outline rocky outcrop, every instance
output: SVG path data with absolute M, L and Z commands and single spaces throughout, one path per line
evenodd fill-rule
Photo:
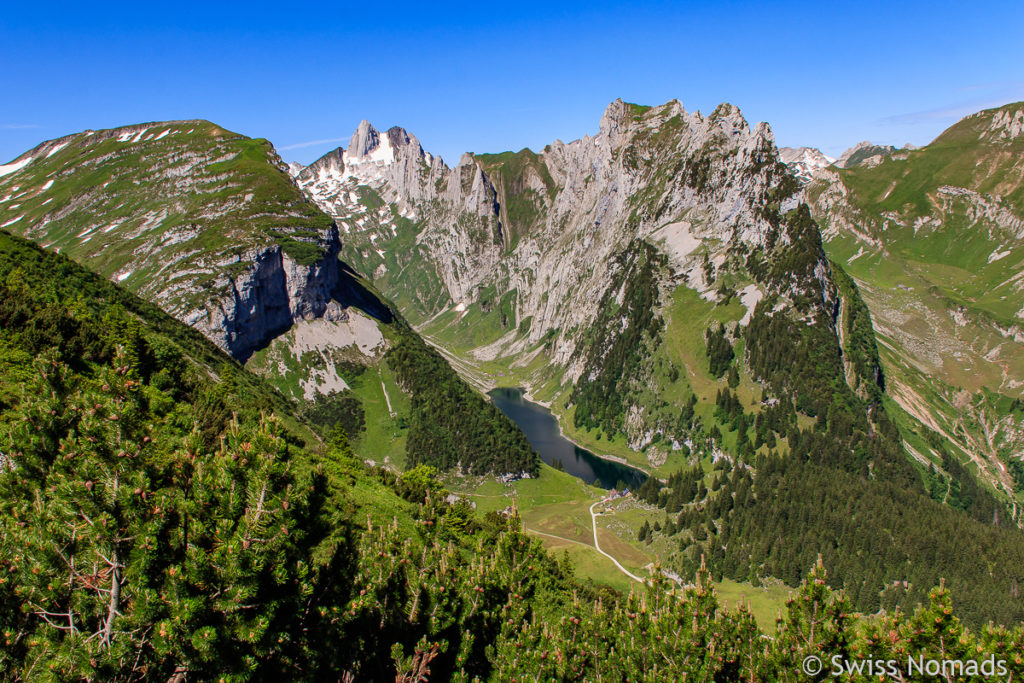
M 185 317 L 188 322 L 243 363 L 255 350 L 264 346 L 299 320 L 318 318 L 337 319 L 342 316 L 342 308 L 333 300 L 340 281 L 338 254 L 340 246 L 336 229 L 331 229 L 325 239 L 326 255 L 311 265 L 301 265 L 291 258 L 278 246 L 247 251 L 237 256 L 236 265 L 245 267 L 239 275 L 222 275 L 214 286 L 227 293 L 222 299 L 210 301 L 206 309 L 193 311 Z
M 371 185 L 384 192 L 384 200 L 408 206 L 410 202 L 434 198 L 438 194 L 437 181 L 443 179 L 447 171 L 441 159 L 425 152 L 417 138 L 396 126 L 382 134 L 364 119 L 352 135 L 347 149 L 338 148 L 326 154 L 295 175 L 297 183 L 326 210 L 342 217 L 347 215 L 346 207 L 351 207 L 355 201 L 347 194 L 359 185 Z
M 982 135 L 982 139 L 993 141 L 1012 141 L 1024 134 L 1024 108 L 1014 110 L 1004 109 L 995 114 L 989 127 Z
M 501 258 L 502 236 L 496 190 L 470 154 L 463 155 L 455 169 L 448 168 L 441 158 L 425 152 L 417 137 L 396 126 L 382 134 L 364 119 L 353 135 L 347 150 L 336 149 L 313 163 L 296 177 L 298 184 L 319 206 L 336 220 L 342 231 L 367 247 L 360 264 L 361 270 L 378 278 L 387 274 L 387 266 L 382 263 L 385 252 L 374 245 L 396 238 L 401 227 L 417 224 L 423 228 L 415 242 L 427 244 L 437 257 L 431 270 L 450 298 L 461 299 Z
M 844 151 L 835 164 L 838 168 L 849 168 L 860 165 L 871 167 L 876 165 L 886 158 L 893 155 L 896 151 L 896 147 L 885 145 L 877 145 L 867 141 L 863 141 Z

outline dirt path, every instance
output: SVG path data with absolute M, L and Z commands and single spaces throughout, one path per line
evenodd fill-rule
M 378 370 L 381 381 L 382 390 L 387 405 L 388 411 L 391 417 L 395 417 L 396 414 L 392 408 L 385 384 L 379 370 Z
M 523 529 L 529 533 L 540 535 L 559 540 L 580 545 L 587 548 L 592 548 L 612 561 L 618 569 L 631 579 L 643 584 L 643 580 L 627 570 L 612 556 L 600 548 L 597 538 L 596 515 L 593 511 L 593 506 L 589 509 L 591 510 L 594 538 L 594 545 L 588 544 L 578 540 L 572 539 L 541 531 L 524 526 Z
M 524 525 L 524 530 L 530 533 L 541 535 L 563 541 L 581 545 L 587 548 L 593 548 L 591 545 L 574 539 L 570 539 L 565 537 L 529 528 Z
M 598 538 L 596 519 L 598 515 L 594 512 L 594 508 L 603 501 L 597 501 L 591 505 L 589 509 L 592 519 L 594 543 L 594 548 L 600 553 L 611 560 L 615 564 L 618 569 L 632 579 L 640 583 L 644 583 L 643 579 L 633 574 L 627 570 L 611 555 L 600 548 Z

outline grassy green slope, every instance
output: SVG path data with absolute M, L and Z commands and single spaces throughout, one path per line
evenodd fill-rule
M 188 328 L 73 262 L 0 232 L 0 357 L 12 372 L 0 373 L 0 491 L 0 626 L 6 643 L 0 654 L 0 676 L 6 680 L 46 679 L 119 681 L 181 678 L 247 680 L 412 680 L 428 668 L 437 680 L 545 680 L 552 678 L 664 681 L 699 674 L 710 680 L 778 680 L 794 670 L 796 661 L 830 643 L 895 659 L 913 648 L 949 656 L 1011 659 L 1024 638 L 1019 627 L 966 630 L 953 616 L 949 593 L 938 590 L 926 612 L 865 622 L 852 618 L 846 597 L 828 592 L 820 565 L 789 604 L 773 638 L 765 638 L 748 610 L 724 610 L 705 571 L 683 592 L 664 580 L 623 594 L 574 582 L 572 564 L 556 560 L 520 531 L 517 518 L 474 517 L 461 501 L 450 505 L 428 468 L 400 477 L 360 467 L 341 438 L 325 449 L 297 447 L 302 428 L 281 430 L 255 411 L 279 401 L 272 390 Z M 562 476 L 519 482 L 520 498 L 557 506 L 578 494 Z M 761 620 L 781 591 L 771 586 L 751 606 Z M 618 551 L 613 517 L 601 531 L 601 544 Z M 728 582 L 721 593 L 730 603 L 742 589 Z M 33 364 L 39 379 L 35 386 L 22 385 Z M 213 429 L 198 439 L 188 433 L 197 425 Z M 623 507 L 622 518 L 640 514 Z
M 246 363 L 246 367 L 299 403 L 299 410 L 308 416 L 314 415 L 316 406 L 333 404 L 339 407 L 313 422 L 326 424 L 333 418 L 343 417 L 337 410 L 349 415 L 354 411 L 362 417 L 355 420 L 360 427 L 349 432 L 350 441 L 361 456 L 376 463 L 404 470 L 406 442 L 411 411 L 409 394 L 402 390 L 383 353 L 396 342 L 392 324 L 377 321 L 360 311 L 349 308 L 349 319 L 359 318 L 363 326 L 371 325 L 380 335 L 380 343 L 370 355 L 364 354 L 350 336 L 345 322 L 334 323 L 329 321 L 299 322 L 294 328 L 255 353 Z M 313 346 L 297 351 L 296 337 L 308 326 L 317 326 L 320 333 L 330 337 L 322 339 L 321 346 Z
M 163 311 L 60 254 L 50 253 L 19 237 L 0 231 L 0 310 L 6 316 L 0 330 L 0 425 L 9 423 L 16 415 L 21 398 L 40 382 L 34 359 L 47 354 L 71 366 L 75 383 L 88 384 L 114 356 L 117 345 L 137 350 L 152 413 L 149 418 L 157 428 L 177 432 L 198 427 L 213 443 L 232 421 L 253 424 L 266 415 L 274 415 L 291 443 L 313 453 L 320 449 L 323 430 L 303 420 L 295 403 L 276 388 L 273 381 L 250 372 L 199 333 Z M 366 431 L 354 439 L 359 456 L 383 462 L 389 454 L 398 467 L 404 462 L 404 434 L 396 434 L 395 420 L 384 406 L 380 377 L 384 379 L 394 411 L 408 416 L 409 397 L 398 388 L 394 375 L 386 366 L 370 369 L 353 385 L 366 410 Z M 349 493 L 353 506 L 380 523 L 390 523 L 397 517 L 404 531 L 413 533 L 408 505 L 374 478 L 356 478 Z
M 872 168 L 854 168 L 840 172 L 835 180 L 845 193 L 842 202 L 832 202 L 824 184 L 809 189 L 819 199 L 815 208 L 829 242 L 829 248 L 856 277 L 880 288 L 909 292 L 929 310 L 947 317 L 949 311 L 967 307 L 980 326 L 1009 326 L 1018 323 L 1024 297 L 1017 282 L 1024 258 L 1024 136 L 1002 139 L 997 123 L 999 116 L 1024 109 L 1024 103 L 978 113 L 951 127 L 927 147 L 908 152 Z
M 168 307 L 175 311 L 192 309 L 224 285 L 225 277 L 249 265 L 240 255 L 253 248 L 276 244 L 301 264 L 311 264 L 325 253 L 320 241 L 332 222 L 292 183 L 269 141 L 238 135 L 206 121 L 172 121 L 85 132 L 46 142 L 22 156 L 33 160 L 15 172 L 0 177 L 0 223 L 8 229 L 61 252 L 152 300 L 169 289 L 173 294 Z
M 809 188 L 818 220 L 822 223 L 830 256 L 852 275 L 871 309 L 894 410 L 903 412 L 908 434 L 935 432 L 993 490 L 1012 503 L 1019 501 L 1022 489 L 1007 469 L 1024 449 L 1024 426 L 1012 410 L 1024 387 L 1024 335 L 1020 334 L 1024 311 L 1024 290 L 1019 279 L 1024 263 L 1024 141 L 1008 127 L 1024 105 L 1019 103 L 977 113 L 955 124 L 924 149 L 900 153 L 872 168 L 850 168 Z M 941 460 L 937 450 L 918 437 L 912 448 L 922 462 Z

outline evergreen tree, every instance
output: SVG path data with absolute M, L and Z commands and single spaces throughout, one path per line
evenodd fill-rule
M 706 345 L 706 352 L 709 362 L 709 371 L 714 377 L 719 378 L 723 376 L 731 365 L 735 355 L 731 344 L 726 337 L 726 331 L 721 322 L 717 328 L 710 327 L 705 331 Z

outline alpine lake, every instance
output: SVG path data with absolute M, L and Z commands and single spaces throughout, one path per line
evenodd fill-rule
M 549 410 L 524 398 L 524 390 L 517 388 L 496 388 L 488 394 L 497 408 L 515 423 L 523 431 L 532 447 L 537 451 L 545 463 L 579 478 L 585 482 L 605 489 L 620 488 L 637 488 L 647 479 L 647 475 L 641 471 L 623 464 L 602 458 L 570 441 L 562 435 L 556 419 Z

